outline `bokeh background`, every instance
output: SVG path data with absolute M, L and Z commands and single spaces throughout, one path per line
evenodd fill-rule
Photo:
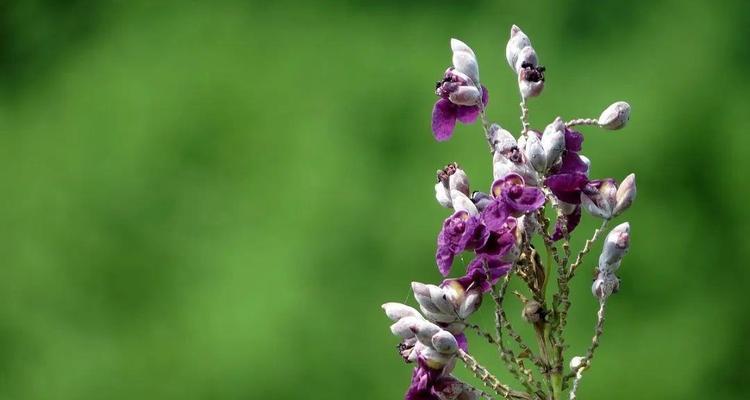
M 531 103 L 531 122 L 539 128 L 556 117 L 595 117 L 609 103 L 623 98 L 634 106 L 630 126 L 618 133 L 586 129 L 585 153 L 593 160 L 593 176 L 621 178 L 635 171 L 640 197 L 626 216 L 633 226 L 632 250 L 621 268 L 622 292 L 611 299 L 606 332 L 594 366 L 581 384 L 581 399 L 746 399 L 750 357 L 748 299 L 748 121 L 750 10 L 747 2 L 665 0 L 607 3 L 591 0 L 545 2 L 473 1 L 185 2 L 36 0 L 0 3 L 0 399 L 402 399 L 411 369 L 400 361 L 379 304 L 388 301 L 409 301 L 409 281 L 438 282 L 433 260 L 436 233 L 447 212 L 433 201 L 434 170 L 451 160 L 461 162 L 478 190 L 490 185 L 491 170 L 479 126 L 460 126 L 451 142 L 435 143 L 428 128 L 435 82 L 450 62 L 449 37 L 460 37 L 477 51 L 484 84 L 490 88 L 489 117 L 518 132 L 518 102 L 514 78 L 503 57 L 510 24 L 517 23 L 530 35 L 548 72 L 545 94 Z M 582 353 L 593 330 L 595 305 L 585 273 L 574 284 L 568 356 Z M 494 349 L 471 336 L 475 356 L 505 377 Z M 577 250 L 597 222 L 586 217 L 573 247 Z M 490 308 L 486 304 L 477 321 L 491 327 Z

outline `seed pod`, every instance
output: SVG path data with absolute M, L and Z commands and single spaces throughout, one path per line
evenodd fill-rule
M 622 101 L 618 101 L 606 108 L 602 113 L 598 119 L 599 126 L 605 129 L 612 130 L 618 130 L 625 126 L 629 119 L 631 108 L 627 102 Z
M 631 173 L 621 183 L 616 194 L 616 204 L 613 211 L 613 215 L 615 216 L 619 215 L 629 208 L 636 196 L 636 184 L 635 175 Z
M 390 302 L 382 305 L 382 309 L 383 308 L 388 318 L 394 321 L 397 321 L 402 318 L 409 317 L 421 317 L 418 311 L 413 308 L 400 303 Z
M 453 53 L 453 59 L 452 57 L 453 64 L 456 70 L 464 74 L 470 78 L 476 86 L 479 82 L 478 63 L 475 55 L 472 49 L 463 42 L 457 39 L 451 39 L 451 46 Z

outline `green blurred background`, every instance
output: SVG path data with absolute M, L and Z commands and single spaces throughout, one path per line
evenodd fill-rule
M 748 273 L 748 117 L 750 10 L 748 3 L 671 0 L 607 3 L 591 0 L 544 2 L 473 1 L 185 2 L 39 0 L 0 3 L 0 399 L 401 399 L 411 373 L 397 355 L 380 303 L 409 300 L 409 281 L 439 282 L 433 259 L 436 233 L 447 212 L 433 201 L 434 170 L 451 160 L 461 162 L 478 190 L 490 185 L 491 170 L 479 126 L 460 126 L 451 142 L 436 144 L 429 129 L 434 83 L 450 63 L 449 37 L 460 37 L 477 51 L 484 84 L 490 88 L 489 117 L 518 132 L 518 102 L 514 78 L 503 57 L 510 24 L 519 24 L 531 37 L 548 72 L 545 94 L 531 102 L 531 122 L 539 128 L 555 117 L 595 117 L 607 104 L 624 98 L 634 106 L 630 127 L 616 133 L 586 129 L 585 149 L 596 177 L 638 175 L 639 199 L 626 216 L 633 228 L 632 249 L 622 267 L 622 292 L 612 298 L 602 347 L 578 394 L 581 399 L 748 399 L 750 315 L 747 311 Z M 595 305 L 585 273 L 574 286 L 568 356 L 582 353 L 593 330 Z M 471 336 L 475 356 L 494 370 L 503 371 L 494 349 Z M 597 223 L 585 217 L 574 250 Z M 477 320 L 491 327 L 489 305 Z

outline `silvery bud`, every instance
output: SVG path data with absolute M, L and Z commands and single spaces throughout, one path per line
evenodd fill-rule
M 421 316 L 419 317 L 405 317 L 400 319 L 390 326 L 390 329 L 393 334 L 401 337 L 405 339 L 413 338 L 416 335 L 412 328 L 419 322 L 424 320 Z
M 450 333 L 442 329 L 441 331 L 432 336 L 431 340 L 433 348 L 439 352 L 445 354 L 451 354 L 455 353 L 458 349 L 458 344 L 454 336 Z
M 553 122 L 546 127 L 542 136 L 541 142 L 545 152 L 546 164 L 548 168 L 553 166 L 560 158 L 565 148 L 565 132 L 566 128 L 563 120 L 558 116 Z
M 433 285 L 426 285 L 429 289 L 430 293 L 430 297 L 432 302 L 442 313 L 450 315 L 455 313 L 455 309 L 449 300 L 443 288 Z
M 469 187 L 469 180 L 465 172 L 461 169 L 457 168 L 453 174 L 449 176 L 449 184 L 448 186 L 450 191 L 458 191 L 462 193 L 467 196 L 470 194 Z
M 444 207 L 448 208 L 452 208 L 452 204 L 449 190 L 442 182 L 438 182 L 435 186 L 435 196 L 439 204 Z
M 482 295 L 476 291 L 472 290 L 467 292 L 465 296 L 458 309 L 458 315 L 461 319 L 465 319 L 476 311 L 479 307 L 481 303 L 482 299 Z
M 474 106 L 478 104 L 481 100 L 481 95 L 480 90 L 473 86 L 459 86 L 456 90 L 449 94 L 449 100 L 453 103 L 459 105 L 470 106 Z
M 463 42 L 457 39 L 451 39 L 451 48 L 453 52 L 453 57 L 452 59 L 454 67 L 460 72 L 468 76 L 472 80 L 475 85 L 479 83 L 478 63 L 475 55 L 472 49 Z
M 628 221 L 617 226 L 610 231 L 605 240 L 599 260 L 599 271 L 613 271 L 622 259 L 628 250 L 630 242 L 630 227 Z
M 613 212 L 616 202 L 617 187 L 613 179 L 605 179 L 603 180 L 594 180 L 585 186 L 581 193 L 581 204 L 589 213 L 597 217 L 610 220 L 613 216 Z
M 429 368 L 434 369 L 440 369 L 446 365 L 452 360 L 452 356 L 441 353 L 438 351 L 429 347 L 425 347 L 419 354 Z
M 619 290 L 619 279 L 614 275 L 616 274 L 606 271 L 600 271 L 597 276 L 592 285 L 592 292 L 594 296 L 600 299 L 605 299 L 611 295 Z
M 516 67 L 516 63 L 519 57 L 521 50 L 532 45 L 526 33 L 525 35 L 517 25 L 513 25 L 510 32 L 510 38 L 506 45 L 506 59 L 510 67 L 514 72 L 518 73 Z
M 397 321 L 402 318 L 409 317 L 422 317 L 417 310 L 413 308 L 400 303 L 390 302 L 382 305 L 382 309 L 383 308 L 388 318 L 394 321 Z
M 587 157 L 581 154 L 579 154 L 579 157 L 582 162 L 586 165 L 586 170 L 584 173 L 588 176 L 591 166 L 591 160 Z
M 526 66 L 531 66 L 536 67 L 538 63 L 537 55 L 534 49 L 530 46 L 526 46 L 519 52 L 518 57 L 514 66 L 516 73 L 520 73 L 521 70 Z
M 623 212 L 630 207 L 636 196 L 636 186 L 635 175 L 631 173 L 621 183 L 617 190 L 616 197 L 616 204 L 613 211 L 614 216 L 620 215 Z
M 545 149 L 536 132 L 530 130 L 529 133 L 526 137 L 524 148 L 524 152 L 527 160 L 536 171 L 540 172 L 544 172 L 547 166 L 546 161 Z
M 468 198 L 466 194 L 457 190 L 453 190 L 450 192 L 451 200 L 452 204 L 455 211 L 466 211 L 470 215 L 474 216 L 480 214 L 477 208 L 472 201 Z
M 612 130 L 622 129 L 629 120 L 631 108 L 627 102 L 622 101 L 618 101 L 606 108 L 602 113 L 598 119 L 599 126 L 605 129 Z
M 440 313 L 440 310 L 433 303 L 431 299 L 429 287 L 422 283 L 416 282 L 412 282 L 411 286 L 414 294 L 415 299 L 420 306 L 423 313 L 429 312 L 430 313 Z
M 513 148 L 517 146 L 516 140 L 512 134 L 508 131 L 504 129 L 497 124 L 492 124 L 489 131 L 489 138 L 495 152 L 498 153 L 504 153 L 509 151 Z
M 440 327 L 426 320 L 422 319 L 421 320 L 417 320 L 412 324 L 410 326 L 411 331 L 413 332 L 416 337 L 418 341 L 426 346 L 432 346 L 432 337 L 436 334 L 443 330 Z
M 535 78 L 535 74 L 527 69 L 522 69 L 519 75 L 518 83 L 521 96 L 526 99 L 538 96 L 543 91 L 544 87 L 544 80 L 542 79 Z

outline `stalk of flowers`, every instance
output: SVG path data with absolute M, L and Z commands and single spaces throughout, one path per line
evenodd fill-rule
M 630 224 L 622 223 L 608 233 L 594 271 L 593 294 L 599 303 L 593 339 L 583 356 L 573 357 L 565 371 L 565 331 L 567 316 L 571 305 L 569 283 L 611 221 L 624 213 L 633 203 L 636 193 L 635 174 L 630 174 L 618 184 L 613 178 L 591 178 L 591 162 L 583 153 L 584 134 L 573 129 L 577 126 L 595 126 L 607 130 L 619 130 L 629 121 L 630 107 L 626 102 L 617 102 L 606 108 L 598 118 L 575 118 L 566 122 L 559 116 L 540 130 L 534 129 L 529 119 L 528 100 L 540 95 L 544 89 L 546 68 L 542 66 L 528 36 L 514 25 L 506 46 L 506 60 L 516 76 L 521 100 L 521 129 L 518 137 L 487 118 L 488 90 L 480 83 L 478 62 L 474 51 L 462 41 L 451 39 L 452 63 L 435 86 L 437 99 L 432 112 L 432 129 L 435 139 L 442 142 L 451 138 L 458 123 L 471 124 L 480 119 L 483 132 L 492 154 L 492 182 L 486 191 L 472 190 L 467 173 L 455 161 L 438 170 L 435 194 L 438 203 L 449 210 L 437 235 L 435 263 L 442 280 L 437 284 L 412 283 L 411 288 L 417 309 L 400 303 L 387 303 L 382 306 L 393 323 L 391 331 L 403 339 L 398 348 L 404 360 L 415 365 L 405 398 L 409 400 L 463 400 L 493 396 L 462 381 L 453 374 L 456 362 L 461 361 L 494 395 L 508 399 L 561 399 L 566 388 L 570 399 L 575 399 L 584 372 L 590 368 L 604 330 L 606 302 L 621 287 L 617 273 L 630 244 Z M 497 347 L 505 364 L 521 386 L 520 390 L 500 380 L 470 354 L 466 328 L 471 328 Z M 505 311 L 509 281 L 518 277 L 529 293 L 513 292 L 523 306 L 522 320 L 533 326 L 534 337 L 530 340 L 519 334 Z M 570 253 L 570 239 L 585 213 L 602 221 L 574 258 Z M 496 322 L 493 334 L 471 321 L 488 294 L 494 301 Z M 457 266 L 466 254 L 471 259 L 466 265 Z M 536 248 L 538 236 L 545 248 Z

